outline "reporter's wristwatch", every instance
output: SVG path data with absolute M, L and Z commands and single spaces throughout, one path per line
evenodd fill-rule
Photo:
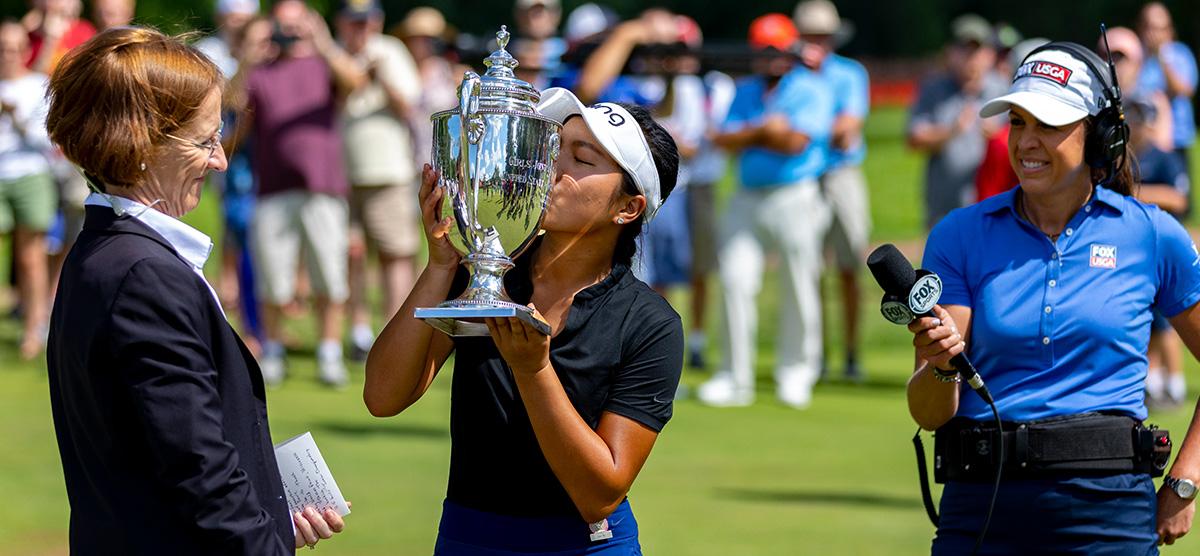
M 1179 479 L 1166 474 L 1163 480 L 1163 484 L 1171 489 L 1181 498 L 1185 500 L 1192 500 L 1196 498 L 1198 490 L 1196 484 L 1192 481 L 1188 479 Z

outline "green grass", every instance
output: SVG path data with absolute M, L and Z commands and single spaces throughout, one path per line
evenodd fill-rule
M 902 391 L 912 363 L 909 334 L 876 316 L 874 307 L 881 293 L 864 270 L 862 361 L 869 381 L 859 386 L 836 382 L 818 384 L 812 408 L 797 412 L 775 402 L 769 376 L 775 286 L 769 282 L 760 301 L 763 329 L 758 403 L 749 408 L 715 409 L 682 399 L 629 496 L 642 529 L 641 541 L 646 554 L 702 556 L 806 554 L 926 555 L 933 530 L 922 510 L 910 437 L 916 428 L 908 414 Z M 378 420 L 366 412 L 357 389 L 334 393 L 316 385 L 310 320 L 292 323 L 303 349 L 293 357 L 293 376 L 283 389 L 268 394 L 273 436 L 277 442 L 311 430 L 353 509 L 346 533 L 320 544 L 320 553 L 347 555 L 430 555 L 445 489 L 450 446 L 448 376 L 440 377 L 422 400 L 399 417 Z M 65 555 L 68 510 L 50 413 L 44 362 L 19 363 L 15 347 L 20 327 L 13 320 L 0 320 L 0 490 L 7 502 L 0 509 L 0 554 L 26 556 Z M 871 186 L 876 241 L 921 240 L 920 157 L 905 150 L 898 136 L 905 116 L 899 109 L 873 112 L 867 132 L 870 143 L 867 171 Z M 218 224 L 211 196 L 203 204 L 188 220 L 211 233 Z M 1191 411 L 1154 415 L 1152 420 L 1182 437 Z M 1189 358 L 1187 368 L 1193 401 L 1200 384 L 1200 365 Z M 688 369 L 683 382 L 695 388 L 708 374 Z M 839 352 L 836 316 L 829 323 L 831 352 Z M 353 380 L 361 386 L 362 365 L 351 365 Z

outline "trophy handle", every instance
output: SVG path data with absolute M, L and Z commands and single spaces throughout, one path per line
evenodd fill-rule
M 466 212 L 469 219 L 468 227 L 473 231 L 478 231 L 478 218 L 477 213 L 479 184 L 477 183 L 478 153 L 485 125 L 485 121 L 479 113 L 479 101 L 481 94 L 481 79 L 479 75 L 468 70 L 464 75 L 460 90 L 459 120 L 460 124 L 460 162 L 458 168 L 460 189 L 465 188 L 463 199 L 466 204 Z M 478 236 L 478 233 L 470 233 L 472 237 Z

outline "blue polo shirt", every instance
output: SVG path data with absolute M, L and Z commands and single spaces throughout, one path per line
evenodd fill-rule
M 1056 243 L 1016 215 L 1014 201 L 1017 188 L 951 213 L 932 230 L 926 246 L 923 265 L 943 278 L 944 290 L 939 304 L 967 306 L 973 310 L 968 356 L 994 395 L 1002 420 L 1026 420 L 1098 410 L 1117 410 L 1140 419 L 1147 418 L 1143 391 L 1147 368 L 1145 355 L 1154 305 L 1169 318 L 1200 301 L 1200 258 L 1186 230 L 1166 212 L 1098 186 L 1091 200 L 1074 216 Z M 957 414 L 981 420 L 992 418 L 990 409 L 977 395 L 964 392 Z
M 825 171 L 829 145 L 829 139 L 834 120 L 834 101 L 832 92 L 825 80 L 803 67 L 798 67 L 783 78 L 774 90 L 768 92 L 766 80 L 760 76 L 751 76 L 739 81 L 736 93 L 723 128 L 727 131 L 735 131 L 748 125 L 758 125 L 767 117 L 778 114 L 786 116 L 790 125 L 810 138 L 810 143 L 803 152 L 795 155 L 759 147 L 746 148 L 738 155 L 739 178 L 743 187 L 761 187 L 785 185 L 819 177 Z
M 868 73 L 862 65 L 856 61 L 836 54 L 831 54 L 823 61 L 818 73 L 826 79 L 833 93 L 835 118 L 846 114 L 865 121 L 868 114 L 870 102 Z M 831 168 L 860 165 L 866 158 L 866 142 L 861 136 L 858 141 L 845 150 L 831 147 L 827 166 Z

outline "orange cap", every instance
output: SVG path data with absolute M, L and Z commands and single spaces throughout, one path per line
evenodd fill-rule
M 770 13 L 759 17 L 752 21 L 749 32 L 749 43 L 752 48 L 761 50 L 770 47 L 782 51 L 786 51 L 793 46 L 799 38 L 799 34 L 791 18 L 781 13 Z

